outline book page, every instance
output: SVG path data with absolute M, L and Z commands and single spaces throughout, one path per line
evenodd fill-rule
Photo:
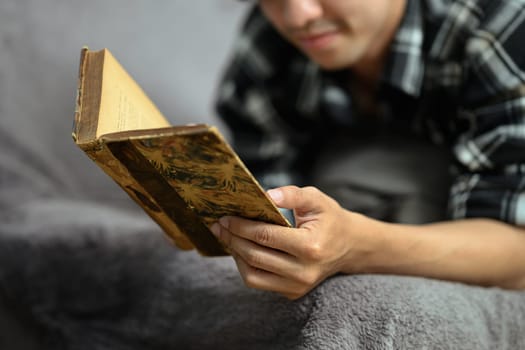
M 101 98 L 98 125 L 96 137 L 113 132 L 166 127 L 171 125 L 140 87 L 111 54 L 108 50 L 104 50 L 104 63 Z

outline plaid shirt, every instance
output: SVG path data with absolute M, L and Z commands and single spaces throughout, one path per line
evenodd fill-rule
M 525 0 L 408 0 L 404 17 L 391 46 L 390 54 L 383 74 L 380 92 L 381 110 L 373 124 L 374 128 L 405 129 L 450 149 L 454 159 L 454 179 L 449 198 L 450 218 L 487 217 L 525 226 Z M 329 130 L 338 127 L 357 128 L 367 124 L 368 116 L 364 118 L 356 112 L 347 88 L 350 74 L 338 72 L 325 72 L 280 37 L 255 6 L 248 17 L 218 91 L 217 111 L 232 131 L 234 146 L 243 160 L 265 186 L 272 187 L 291 183 L 302 184 L 301 175 L 309 164 L 308 157 Z

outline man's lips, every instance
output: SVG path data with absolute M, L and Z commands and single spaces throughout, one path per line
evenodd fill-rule
M 304 48 L 314 50 L 322 50 L 328 48 L 336 38 L 340 32 L 337 30 L 324 31 L 326 32 L 308 34 L 299 36 L 298 37 L 299 42 Z

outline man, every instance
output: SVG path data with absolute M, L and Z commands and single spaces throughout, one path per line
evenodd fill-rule
M 245 283 L 250 287 L 278 292 L 292 299 L 299 298 L 330 276 L 336 274 L 380 273 L 418 276 L 514 289 L 525 289 L 525 118 L 525 57 L 521 48 L 525 32 L 525 2 L 515 0 L 421 0 L 260 0 L 247 21 L 219 93 L 218 111 L 232 130 L 236 149 L 265 186 L 276 187 L 267 192 L 278 207 L 294 210 L 296 228 L 288 228 L 231 217 L 222 218 L 211 230 L 230 249 Z M 316 188 L 280 185 L 310 183 L 312 172 L 323 175 L 338 159 L 324 165 L 325 156 L 350 148 L 354 139 L 384 142 L 393 136 L 395 141 L 384 143 L 378 163 L 388 162 L 390 149 L 414 140 L 426 140 L 452 156 L 451 164 L 439 165 L 453 177 L 448 202 L 448 217 L 437 220 L 401 220 L 383 215 L 373 215 L 375 205 L 360 213 L 351 208 L 352 195 L 345 206 Z M 330 140 L 333 134 L 344 141 L 324 152 L 313 152 Z M 403 169 L 407 147 L 401 149 L 395 169 Z M 348 162 L 356 164 L 354 169 L 364 168 L 357 161 L 363 157 L 352 156 Z

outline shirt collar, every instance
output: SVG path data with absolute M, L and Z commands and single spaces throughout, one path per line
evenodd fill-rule
M 407 2 L 404 16 L 391 45 L 390 51 L 382 78 L 382 82 L 387 84 L 402 91 L 411 96 L 417 97 L 420 93 L 424 74 L 423 45 L 423 21 L 421 9 L 421 4 L 419 0 L 408 0 Z

